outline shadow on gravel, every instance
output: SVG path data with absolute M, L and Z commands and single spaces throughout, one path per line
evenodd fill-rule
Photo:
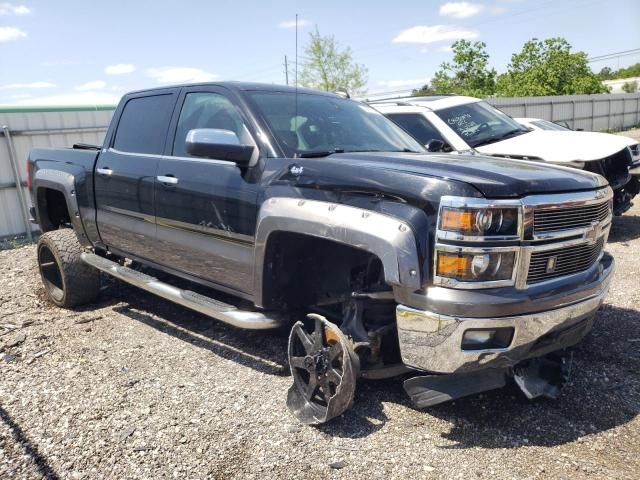
M 572 442 L 585 435 L 606 431 L 629 422 L 640 413 L 640 354 L 636 346 L 640 338 L 640 311 L 604 306 L 600 311 L 593 330 L 574 350 L 573 374 L 558 401 L 529 401 L 514 384 L 501 389 L 469 397 L 420 411 L 425 416 L 432 415 L 450 423 L 452 428 L 441 436 L 455 442 L 455 446 L 446 446 L 441 448 L 513 448 L 527 445 L 554 446 Z M 413 408 L 402 387 L 402 377 L 381 382 L 361 382 L 353 409 L 326 425 L 319 427 L 324 433 L 341 437 L 354 438 L 367 436 L 382 427 L 387 420 L 380 402 L 391 402 Z M 421 426 L 418 419 L 413 426 Z
M 4 409 L 0 405 L 0 420 L 7 425 L 13 436 L 16 443 L 24 450 L 24 454 L 30 458 L 37 469 L 41 477 L 50 480 L 57 480 L 59 478 L 52 467 L 42 455 L 37 448 L 26 435 L 20 427 Z
M 608 243 L 614 243 L 625 242 L 640 238 L 640 216 L 631 214 L 627 213 L 622 216 L 614 217 L 608 241 Z
M 158 330 L 199 347 L 206 349 L 220 357 L 231 360 L 245 366 L 266 374 L 283 376 L 288 374 L 288 367 L 286 355 L 287 347 L 286 340 L 265 332 L 261 335 L 255 332 L 223 330 L 210 325 L 213 320 L 205 316 L 195 322 L 197 324 L 203 321 L 209 322 L 209 328 L 189 331 L 194 325 L 193 320 L 179 314 L 176 316 L 163 314 L 164 319 L 160 320 L 149 314 L 123 306 L 113 308 L 116 312 L 143 323 Z M 282 354 L 265 354 L 265 350 L 275 350 L 274 341 L 281 343 Z M 130 307 L 137 308 L 134 303 Z
M 640 351 L 640 311 L 604 306 L 599 312 L 592 332 L 575 348 L 572 376 L 559 401 L 528 401 L 515 385 L 469 397 L 421 411 L 425 416 L 432 415 L 451 423 L 451 428 L 443 437 L 457 444 L 453 448 L 508 448 L 529 445 L 552 446 L 574 441 L 582 436 L 608 430 L 631 421 L 640 413 Z M 131 287 L 124 285 L 117 287 L 117 296 L 106 303 L 125 301 L 129 304 L 113 306 L 115 311 L 189 343 L 206 349 L 219 356 L 270 375 L 288 375 L 287 356 L 287 338 L 281 332 L 247 331 L 234 328 Z M 388 420 L 383 409 L 383 401 L 413 408 L 410 400 L 403 390 L 402 383 L 406 376 L 382 381 L 359 381 L 354 407 L 340 417 L 317 428 L 328 435 L 346 438 L 363 438 L 379 430 Z M 421 420 L 414 420 L 414 426 L 419 428 Z M 283 402 L 287 394 L 282 391 Z
M 406 376 L 383 380 L 376 380 L 360 381 L 357 387 L 354 405 L 350 410 L 326 424 L 316 427 L 325 434 L 342 438 L 364 438 L 382 428 L 389 419 L 383 409 L 383 402 L 388 402 L 396 404 L 401 404 L 411 408 L 410 400 L 403 390 L 402 383 Z
M 282 376 L 289 374 L 287 354 L 287 339 L 280 331 L 257 331 L 243 330 L 229 326 L 208 317 L 127 285 L 113 286 L 116 297 L 109 299 L 109 303 L 125 301 L 129 304 L 125 306 L 120 305 L 113 307 L 114 311 L 189 343 L 208 350 L 216 355 L 266 374 Z

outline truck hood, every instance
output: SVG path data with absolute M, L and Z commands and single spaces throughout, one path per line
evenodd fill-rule
M 406 174 L 433 177 L 467 183 L 474 187 L 488 198 L 519 197 L 531 194 L 567 192 L 594 189 L 606 185 L 606 180 L 597 175 L 572 168 L 548 165 L 530 161 L 504 159 L 475 155 L 424 154 L 398 153 L 379 153 L 351 153 L 335 154 L 325 158 L 317 159 L 309 164 L 305 160 L 300 162 L 306 172 L 308 168 L 320 161 L 316 174 L 320 173 L 320 163 L 323 173 L 316 178 L 338 175 L 343 171 L 348 176 L 356 175 L 361 176 L 371 169 L 379 169 Z
M 618 152 L 625 148 L 638 142 L 626 137 L 604 133 L 572 131 L 549 131 L 535 130 L 525 134 L 475 148 L 479 152 L 489 155 L 503 155 L 535 157 L 552 163 L 584 162 L 602 159 Z

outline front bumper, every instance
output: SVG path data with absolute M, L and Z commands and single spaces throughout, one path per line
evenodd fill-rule
M 565 304 L 558 308 L 534 313 L 503 317 L 475 318 L 443 315 L 423 310 L 418 310 L 401 304 L 397 306 L 396 313 L 398 332 L 402 360 L 408 366 L 431 372 L 443 373 L 466 372 L 487 368 L 499 368 L 510 367 L 528 358 L 540 356 L 553 351 L 570 346 L 580 341 L 591 329 L 595 312 L 599 309 L 608 290 L 615 264 L 611 261 L 607 267 L 601 271 L 598 281 L 600 288 L 585 298 Z M 488 329 L 510 327 L 515 331 L 508 347 L 499 349 L 469 350 L 462 350 L 462 341 L 465 332 L 470 329 Z

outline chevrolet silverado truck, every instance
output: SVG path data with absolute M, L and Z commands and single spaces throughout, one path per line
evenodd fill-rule
M 640 191 L 640 179 L 630 171 L 640 166 L 640 147 L 637 141 L 608 133 L 572 131 L 558 126 L 552 130 L 546 122 L 544 130 L 537 125 L 531 128 L 527 125 L 523 125 L 488 103 L 476 98 L 456 95 L 436 95 L 375 101 L 370 103 L 403 128 L 431 151 L 442 151 L 450 153 L 474 153 L 518 160 L 529 160 L 561 165 L 597 173 L 607 178 L 614 193 L 614 215 L 621 215 L 633 205 L 632 200 Z
M 102 146 L 79 145 L 66 149 L 32 149 L 27 164 L 33 216 L 43 232 L 37 247 L 37 261 L 47 296 L 57 306 L 71 308 L 97 299 L 101 272 L 233 326 L 248 329 L 289 328 L 288 359 L 293 381 L 286 398 L 289 409 L 303 423 L 317 425 L 339 415 L 352 405 L 357 380 L 406 375 L 404 388 L 420 408 L 516 382 L 528 397 L 557 397 L 571 358 L 566 350 L 588 334 L 611 280 L 615 261 L 604 250 L 612 218 L 612 191 L 604 178 L 594 173 L 524 161 L 432 154 L 391 121 L 364 103 L 317 91 L 268 85 L 225 82 L 138 91 L 125 95 L 117 107 Z

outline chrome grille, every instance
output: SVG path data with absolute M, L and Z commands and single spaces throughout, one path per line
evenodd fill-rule
M 538 210 L 534 211 L 534 234 L 537 234 L 588 227 L 594 222 L 601 222 L 607 218 L 611 213 L 611 206 L 610 201 L 605 201 L 601 203 L 581 206 Z
M 586 271 L 595 263 L 603 249 L 605 241 L 605 236 L 601 236 L 594 244 L 583 244 L 532 253 L 529 266 L 527 281 L 528 285 L 559 277 Z M 550 258 L 555 257 L 551 262 L 555 264 L 553 269 L 548 268 L 550 264 Z

